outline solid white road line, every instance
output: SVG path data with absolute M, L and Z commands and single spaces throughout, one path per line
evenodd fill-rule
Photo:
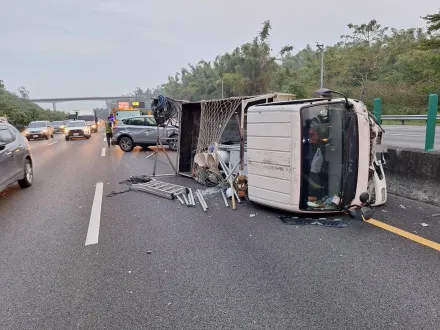
M 58 142 L 59 141 L 55 141 L 53 142 L 52 142 L 48 144 L 49 146 L 54 144 Z
M 101 156 L 104 157 L 106 152 L 106 148 L 102 148 Z
M 103 182 L 98 182 L 96 185 L 95 193 L 91 212 L 86 240 L 85 245 L 97 244 L 98 242 L 100 224 L 101 210 L 102 199 L 103 191 Z

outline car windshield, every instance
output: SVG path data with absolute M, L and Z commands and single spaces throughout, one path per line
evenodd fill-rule
M 63 123 L 63 121 L 55 121 L 51 124 L 56 125 L 62 125 Z
M 95 117 L 92 115 L 80 115 L 79 114 L 78 119 L 88 121 L 95 121 Z
M 66 126 L 71 127 L 82 127 L 86 126 L 85 122 L 83 121 L 72 121 Z
M 40 122 L 31 122 L 28 126 L 28 128 L 36 128 L 45 127 L 47 126 L 46 122 L 42 121 L 38 121 Z
M 62 123 L 65 125 L 66 125 L 72 120 L 66 120 Z
M 302 132 L 302 160 L 301 183 L 301 203 L 300 208 L 303 210 L 336 210 L 340 208 L 339 204 L 343 174 L 344 129 L 346 121 L 346 109 L 343 103 L 334 103 L 332 104 L 306 107 L 301 110 Z

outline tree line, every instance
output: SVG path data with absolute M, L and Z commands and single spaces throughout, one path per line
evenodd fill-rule
M 22 86 L 18 88 L 19 95 L 10 92 L 6 90 L 2 80 L 0 82 L 0 117 L 6 117 L 11 124 L 18 126 L 27 125 L 29 122 L 39 120 L 46 120 L 50 121 L 66 119 L 66 113 L 59 111 L 54 111 L 42 108 L 36 104 L 29 101 L 29 92 Z
M 423 18 L 427 23 L 427 28 L 413 28 L 399 30 L 383 26 L 374 20 L 361 24 L 348 24 L 349 33 L 341 36 L 341 40 L 337 44 L 324 47 L 324 87 L 347 93 L 350 97 L 361 98 L 370 105 L 374 98 L 379 97 L 384 101 L 384 114 L 415 114 L 424 112 L 428 93 L 440 93 L 440 10 L 438 14 L 427 15 Z M 168 81 L 155 90 L 145 92 L 138 88 L 135 92 L 146 95 L 162 93 L 175 99 L 195 100 L 219 98 L 222 96 L 222 83 L 224 97 L 262 94 L 272 92 L 295 93 L 298 98 L 311 97 L 314 91 L 320 87 L 320 68 L 321 52 L 310 45 L 294 54 L 292 47 L 287 45 L 274 54 L 271 50 L 269 39 L 271 28 L 271 22 L 266 20 L 257 36 L 251 41 L 243 44 L 232 51 L 218 56 L 212 61 L 201 60 L 196 64 L 190 64 L 173 75 L 168 77 Z

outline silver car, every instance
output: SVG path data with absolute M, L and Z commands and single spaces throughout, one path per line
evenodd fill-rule
M 0 192 L 7 188 L 9 186 L 17 182 L 21 188 L 26 188 L 31 186 L 33 181 L 33 173 L 32 158 L 29 148 L 29 144 L 25 137 L 21 135 L 17 129 L 11 125 L 6 123 L 0 123 Z
M 28 140 L 35 139 L 39 139 L 43 138 L 47 140 L 51 137 L 53 138 L 54 136 L 54 129 L 50 122 L 46 121 L 34 121 L 30 123 L 29 124 L 24 132 L 24 137 L 25 135 Z
M 119 121 L 116 126 L 113 127 L 113 136 L 112 143 L 120 146 L 123 151 L 128 152 L 132 151 L 135 146 L 148 147 L 156 144 L 158 132 L 156 122 L 153 116 L 149 115 L 142 115 L 133 117 L 125 118 Z M 159 127 L 159 134 L 161 137 L 161 142 L 168 145 L 172 150 L 177 150 L 178 146 L 178 127 L 169 125 L 166 127 Z

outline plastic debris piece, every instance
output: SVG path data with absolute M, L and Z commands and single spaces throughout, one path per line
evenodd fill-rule
M 222 188 L 221 191 L 221 193 L 226 207 L 229 207 L 229 205 L 224 192 Z
M 381 211 L 387 213 L 389 211 L 385 210 L 383 210 Z
M 150 254 L 152 253 L 152 251 L 148 251 L 145 253 Z
M 255 217 L 257 215 L 255 214 L 250 214 L 250 217 Z
M 284 224 L 289 225 L 320 225 L 328 227 L 342 228 L 347 226 L 350 222 L 349 220 L 345 220 L 337 218 L 333 219 L 319 218 L 320 219 L 306 218 L 295 217 L 283 216 L 279 216 L 280 219 Z
M 428 227 L 430 225 L 426 223 L 422 223 L 420 224 L 424 227 Z
M 399 205 L 400 208 L 405 209 L 407 208 L 403 205 Z

